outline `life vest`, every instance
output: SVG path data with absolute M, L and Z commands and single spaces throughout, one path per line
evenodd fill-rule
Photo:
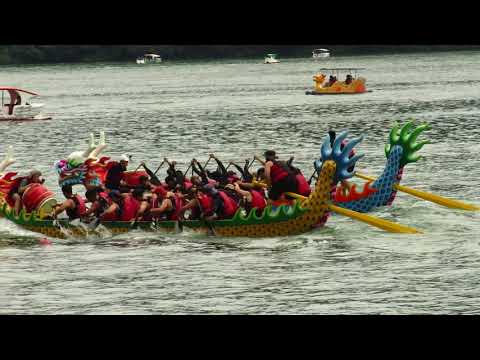
M 164 198 L 167 194 L 168 188 L 167 188 L 163 186 L 155 186 L 152 192 L 157 194 L 161 197 Z
M 112 204 L 112 201 L 106 192 L 101 192 L 98 194 L 100 198 L 101 199 L 97 200 L 100 204 L 100 207 L 96 209 L 95 214 L 97 217 L 104 211 Z M 110 215 L 107 215 L 107 217 L 110 217 Z
M 85 199 L 84 199 L 79 195 L 77 194 L 71 198 L 70 199 L 74 201 L 75 205 L 75 209 L 66 209 L 66 213 L 71 221 L 72 220 L 79 218 L 85 214 L 86 210 Z
M 123 199 L 123 203 L 121 207 L 120 218 L 121 221 L 130 221 L 134 219 L 136 215 L 140 205 L 139 201 L 136 200 L 133 196 L 129 195 Z
M 200 202 L 200 206 L 202 211 L 205 216 L 209 216 L 213 214 L 213 198 L 210 196 L 206 194 L 204 194 L 198 196 L 198 201 Z
M 233 217 L 238 209 L 238 204 L 229 196 L 223 191 L 220 190 L 218 191 L 219 195 L 223 201 L 223 211 L 222 218 L 229 218 Z
M 193 185 L 189 180 L 185 180 L 184 182 L 184 186 L 185 190 L 189 190 Z
M 272 184 L 278 182 L 282 181 L 290 175 L 290 173 L 286 166 L 280 165 L 277 161 L 273 161 L 273 165 L 270 170 L 270 175 L 272 182 Z
M 182 198 L 178 196 L 174 196 L 174 198 L 170 198 L 171 201 L 173 206 L 173 209 L 169 211 L 169 215 L 167 217 L 168 220 L 178 220 L 178 216 L 181 208 L 183 207 L 184 203 Z
M 297 185 L 297 193 L 303 196 L 307 197 L 310 195 L 311 191 L 311 189 L 307 181 L 301 172 L 300 172 L 296 175 Z
M 247 203 L 245 206 L 245 210 L 247 211 L 247 215 L 252 210 L 250 209 L 257 208 L 257 213 L 259 216 L 265 207 L 266 207 L 267 203 L 265 198 L 260 191 L 256 190 L 250 190 L 251 196 L 252 194 L 252 199 L 251 203 Z
M 255 208 L 262 209 L 266 207 L 266 202 L 265 198 L 260 191 L 255 190 L 251 190 L 250 192 L 252 196 L 252 200 L 251 204 L 252 208 Z
M 108 170 L 106 176 L 105 182 L 105 186 L 110 189 L 117 189 L 120 185 L 121 180 L 123 179 L 123 175 L 124 171 L 121 167 L 121 165 L 117 162 L 114 161 L 107 164 L 107 168 Z

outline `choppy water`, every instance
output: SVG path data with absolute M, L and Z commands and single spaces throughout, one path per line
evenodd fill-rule
M 366 154 L 356 169 L 377 176 L 385 164 L 383 149 L 392 121 L 413 118 L 429 122 L 434 128 L 421 136 L 433 142 L 422 149 L 424 160 L 407 166 L 402 184 L 480 205 L 479 179 L 480 52 L 466 52 L 332 58 L 321 63 L 308 59 L 289 59 L 280 64 L 268 66 L 259 61 L 168 62 L 155 66 L 138 66 L 134 64 L 69 64 L 42 66 L 0 66 L 0 83 L 40 92 L 54 120 L 25 123 L 0 123 L 4 140 L 0 153 L 10 144 L 14 145 L 17 161 L 10 170 L 38 168 L 47 175 L 47 184 L 60 195 L 52 163 L 83 147 L 90 131 L 106 130 L 109 154 L 118 155 L 126 150 L 134 155 L 132 168 L 145 159 L 153 168 L 166 156 L 184 164 L 194 156 L 203 161 L 212 152 L 222 159 L 243 160 L 272 147 L 284 159 L 294 154 L 296 162 L 309 176 L 322 139 L 329 129 L 350 130 L 353 137 L 364 133 L 365 139 L 357 150 Z M 298 237 L 263 239 L 233 239 L 209 238 L 188 232 L 172 235 L 133 232 L 127 235 L 83 240 L 53 240 L 53 246 L 37 246 L 38 236 L 0 218 L 0 314 L 38 314 L 75 313 L 82 314 L 169 314 L 282 313 L 355 314 L 480 313 L 480 230 L 478 214 L 448 209 L 400 193 L 393 206 L 371 214 L 421 229 L 424 235 L 394 235 L 341 216 L 330 218 L 326 227 Z M 320 66 L 352 66 L 368 68 L 362 72 L 372 93 L 352 96 L 307 96 L 303 93 L 312 86 L 312 76 Z

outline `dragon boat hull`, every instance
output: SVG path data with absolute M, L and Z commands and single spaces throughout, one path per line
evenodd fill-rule
M 51 237 L 64 239 L 70 236 L 77 237 L 85 237 L 89 234 L 95 231 L 88 228 L 88 224 L 78 225 L 74 225 L 66 219 L 60 219 L 55 222 L 51 219 L 41 219 L 36 212 L 28 213 L 21 211 L 19 216 L 15 216 L 12 208 L 5 202 L 0 206 L 0 216 L 16 224 L 25 229 Z M 130 222 L 118 221 L 111 222 L 102 222 L 101 225 L 109 231 L 113 235 L 130 232 L 133 228 L 151 231 L 161 230 L 165 232 L 176 232 L 177 226 L 176 221 L 171 221 L 155 222 L 145 221 L 137 222 L 134 228 Z
M 101 226 L 107 229 L 113 236 L 137 229 L 146 231 L 174 233 L 185 227 L 201 233 L 218 235 L 226 237 L 264 237 L 293 235 L 309 231 L 313 228 L 323 224 L 320 217 L 314 227 L 307 221 L 316 217 L 297 203 L 295 206 L 282 206 L 273 211 L 269 208 L 261 217 L 256 217 L 255 212 L 251 211 L 250 216 L 244 217 L 239 212 L 233 219 L 213 221 L 207 225 L 204 221 L 198 220 L 172 221 L 141 221 L 132 226 L 131 222 L 119 221 L 101 222 Z M 0 216 L 27 230 L 51 237 L 64 239 L 70 236 L 75 237 L 84 237 L 96 232 L 89 228 L 88 224 L 74 225 L 66 219 L 60 219 L 55 222 L 51 219 L 40 219 L 36 213 L 26 213 L 22 211 L 19 216 L 15 216 L 12 209 L 5 202 L 0 209 Z
M 296 201 L 293 206 L 282 205 L 274 209 L 269 205 L 259 217 L 254 209 L 245 217 L 239 210 L 232 219 L 214 221 L 208 224 L 203 221 L 196 220 L 176 221 L 137 222 L 135 228 L 150 231 L 158 231 L 175 232 L 183 227 L 187 227 L 196 231 L 210 233 L 226 237 L 269 237 L 294 235 L 307 232 L 324 224 L 329 212 L 330 191 L 332 184 L 332 180 L 336 170 L 335 162 L 328 160 L 323 168 L 314 190 L 308 199 L 301 203 Z M 89 235 L 88 224 L 75 226 L 65 220 L 54 221 L 50 219 L 45 219 L 36 212 L 26 213 L 22 210 L 19 215 L 15 217 L 14 210 L 1 198 L 0 203 L 0 215 L 26 229 L 52 237 L 63 238 L 70 236 L 76 236 L 83 237 Z M 104 222 L 100 224 L 113 234 L 125 233 L 134 229 L 130 222 L 114 221 L 116 222 Z

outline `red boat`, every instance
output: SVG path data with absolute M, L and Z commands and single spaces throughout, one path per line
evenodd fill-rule
M 48 120 L 52 118 L 41 113 L 44 107 L 44 103 L 33 103 L 32 99 L 39 95 L 30 91 L 11 87 L 0 87 L 1 95 L 0 121 L 19 121 L 42 120 Z M 27 100 L 22 99 L 22 94 Z

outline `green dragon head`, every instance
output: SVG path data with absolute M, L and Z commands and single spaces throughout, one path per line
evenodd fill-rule
M 395 124 L 390 133 L 389 138 L 389 143 L 385 147 L 385 154 L 388 159 L 392 149 L 396 145 L 401 146 L 403 151 L 399 166 L 404 166 L 409 163 L 413 163 L 417 161 L 422 157 L 416 153 L 425 145 L 431 142 L 427 140 L 416 142 L 417 137 L 424 131 L 430 129 L 429 124 L 423 124 L 412 130 L 413 124 L 412 120 L 399 129 L 399 124 Z

